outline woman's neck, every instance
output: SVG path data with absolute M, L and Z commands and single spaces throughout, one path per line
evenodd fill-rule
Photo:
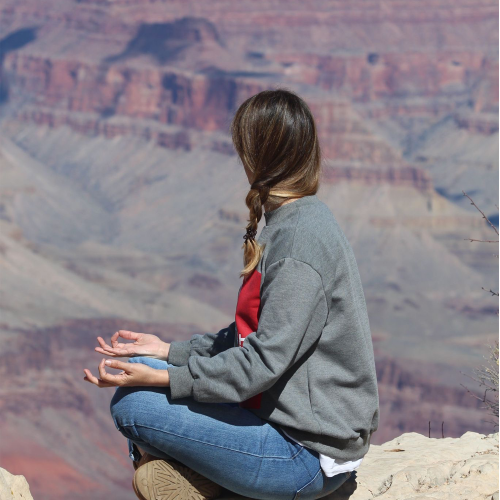
M 295 201 L 300 198 L 292 198 L 294 199 L 289 199 L 277 205 L 270 205 L 267 203 L 263 205 L 264 207 L 265 212 L 269 212 L 281 206 L 291 202 Z

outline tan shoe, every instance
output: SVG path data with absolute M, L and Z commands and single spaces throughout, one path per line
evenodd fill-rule
M 160 459 L 146 453 L 139 462 L 133 480 L 133 486 L 136 496 L 141 500 L 212 500 L 218 498 L 222 493 L 222 487 L 193 470 L 177 461 Z
M 161 459 L 146 452 L 145 452 L 138 461 L 133 461 L 133 466 L 134 470 L 136 470 L 143 464 L 152 460 L 159 460 Z M 182 463 L 173 458 L 168 458 L 169 461 L 183 465 Z

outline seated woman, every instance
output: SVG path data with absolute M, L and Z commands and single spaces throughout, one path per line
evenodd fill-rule
M 112 357 L 128 357 L 130 361 L 101 360 L 98 379 L 86 368 L 85 379 L 99 387 L 117 387 L 111 402 L 111 411 L 116 427 L 128 440 L 131 458 L 137 462 L 133 486 L 139 498 L 150 500 L 185 499 L 214 499 L 221 494 L 221 486 L 245 497 L 267 500 L 319 499 L 338 489 L 360 465 L 379 422 L 379 401 L 371 334 L 363 290 L 353 250 L 330 209 L 317 197 L 320 175 L 320 150 L 314 119 L 305 101 L 288 90 L 266 90 L 247 99 L 238 109 L 232 123 L 232 139 L 251 186 L 245 200 L 250 214 L 244 241 L 244 262 L 234 321 L 217 333 L 195 334 L 190 340 L 167 343 L 152 335 L 123 331 L 113 334 L 110 346 L 100 337 L 97 352 Z M 266 223 L 256 241 L 257 226 L 263 215 Z M 121 370 L 118 374 L 107 373 L 104 365 Z M 119 336 L 134 343 L 119 343 Z

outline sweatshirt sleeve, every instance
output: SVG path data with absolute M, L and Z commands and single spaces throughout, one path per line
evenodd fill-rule
M 190 356 L 198 356 L 211 357 L 233 346 L 235 342 L 235 321 L 227 327 L 222 329 L 217 333 L 194 334 L 190 340 L 182 341 L 174 341 L 170 343 L 169 353 L 167 359 L 168 363 L 178 366 L 182 366 L 187 365 Z
M 242 402 L 270 388 L 311 346 L 320 337 L 328 315 L 328 307 L 321 277 L 309 264 L 287 257 L 270 265 L 266 271 L 261 291 L 260 313 L 257 330 L 246 336 L 242 346 L 234 346 L 212 357 L 191 356 L 185 366 L 169 367 L 171 397 L 174 399 L 191 396 L 198 402 Z

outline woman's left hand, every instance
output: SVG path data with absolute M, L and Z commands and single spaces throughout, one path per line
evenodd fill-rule
M 109 360 L 102 359 L 98 367 L 99 374 L 100 378 L 95 377 L 88 369 L 84 369 L 85 376 L 85 380 L 101 388 L 118 386 L 123 387 L 146 386 L 169 387 L 169 377 L 168 370 L 158 370 L 141 363 L 128 363 L 116 360 Z M 106 373 L 105 366 L 122 370 L 119 374 L 115 374 Z

